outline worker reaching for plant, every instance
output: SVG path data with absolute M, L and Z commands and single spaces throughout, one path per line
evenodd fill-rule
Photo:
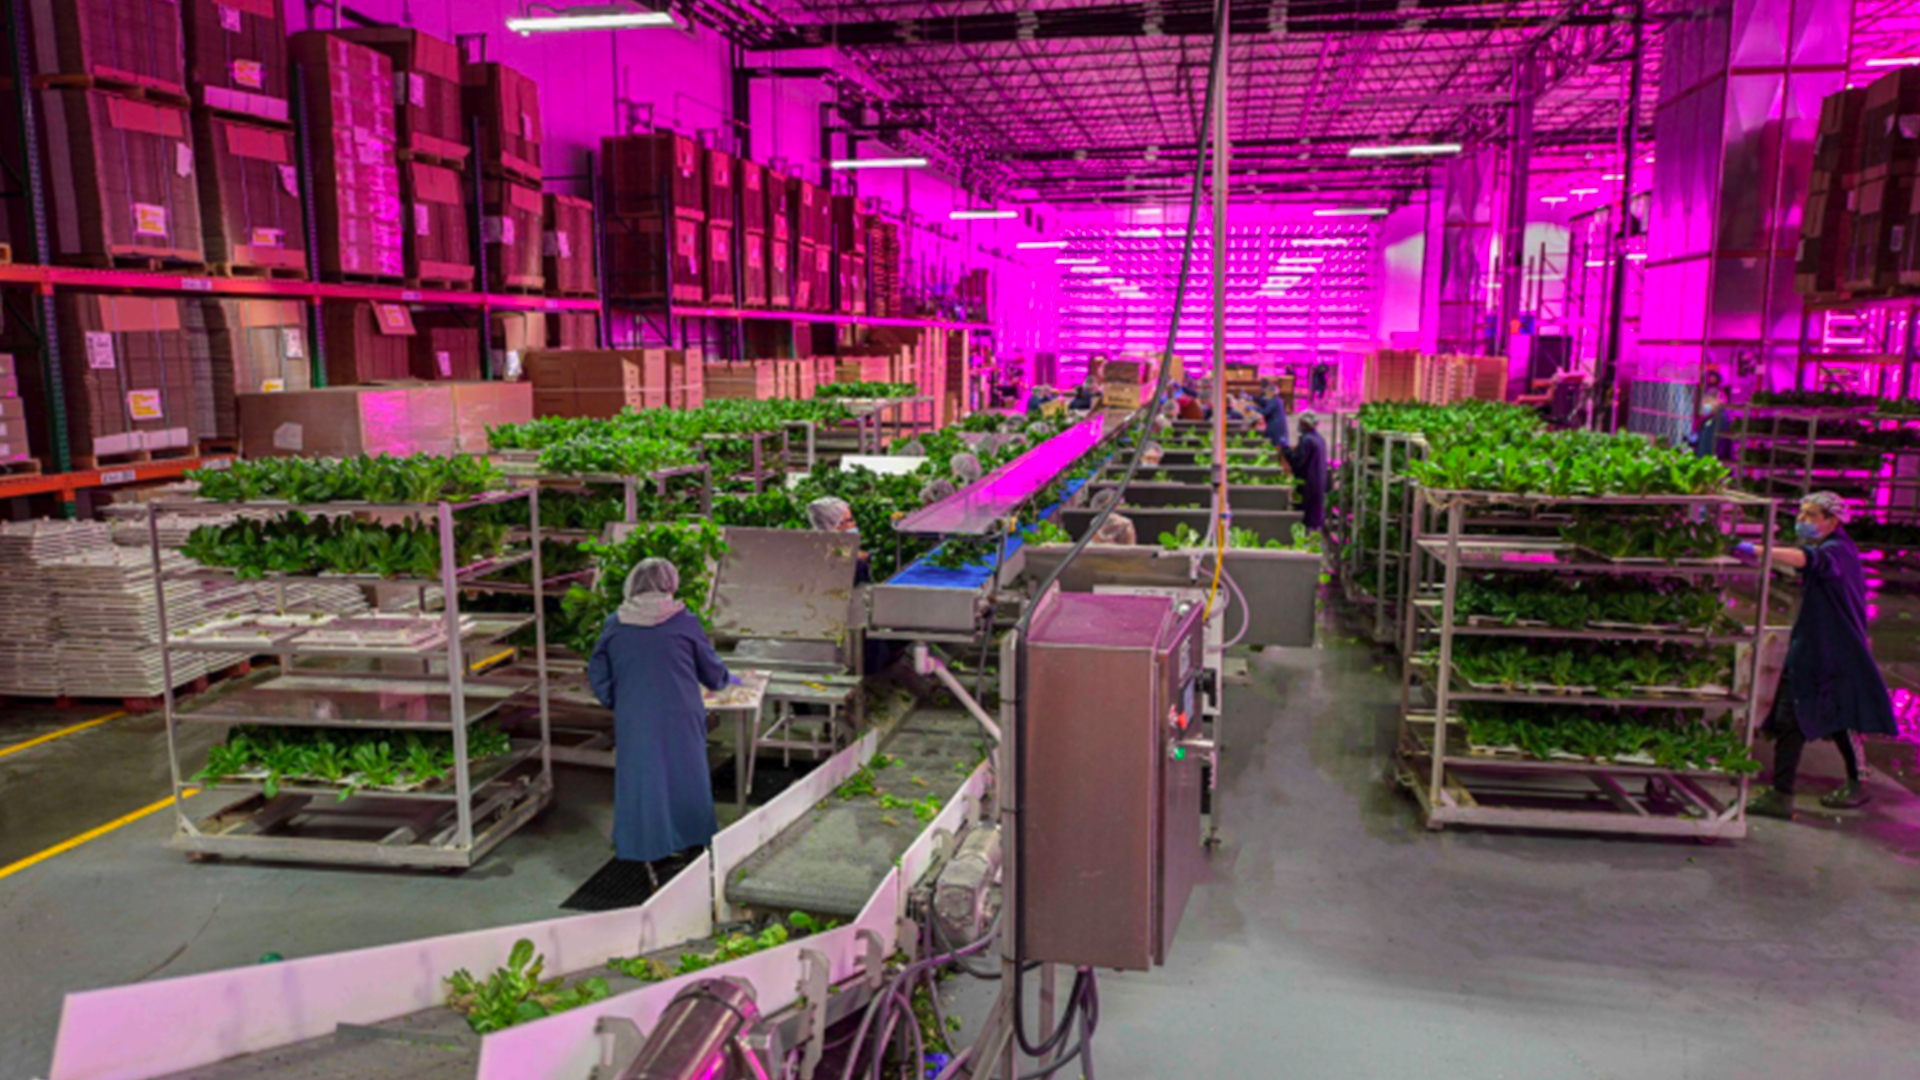
M 1258 393 L 1250 404 L 1250 409 L 1264 424 L 1264 434 L 1274 448 L 1285 451 L 1289 445 L 1285 402 L 1277 387 L 1277 383 L 1272 378 L 1263 378 L 1260 383 Z
M 1783 673 L 1764 730 L 1777 741 L 1772 788 L 1751 798 L 1746 805 L 1750 814 L 1791 820 L 1798 766 L 1807 741 L 1831 737 L 1840 753 L 1848 774 L 1844 785 L 1820 799 L 1821 805 L 1836 809 L 1863 806 L 1870 798 L 1860 787 L 1860 766 L 1852 734 L 1893 736 L 1898 733 L 1889 692 L 1870 650 L 1867 625 L 1866 583 L 1858 549 L 1844 527 L 1845 503 L 1833 492 L 1814 492 L 1802 500 L 1795 528 L 1803 546 L 1775 546 L 1771 553 L 1772 563 L 1802 571 L 1802 600 L 1791 631 Z M 1748 563 L 1759 561 L 1755 545 L 1743 541 L 1735 547 L 1735 556 Z
M 1124 546 L 1135 546 L 1137 542 L 1136 527 L 1131 519 L 1116 510 L 1109 514 L 1089 540 L 1089 544 Z M 1118 504 L 1118 489 L 1108 488 L 1096 494 L 1089 505 L 1095 512 L 1109 510 Z
M 635 566 L 625 582 L 623 603 L 606 621 L 587 668 L 595 698 L 614 712 L 616 789 L 613 839 L 618 859 L 644 863 L 656 889 L 661 881 L 654 863 L 705 846 L 718 831 L 707 754 L 707 713 L 700 690 L 719 690 L 736 681 L 715 652 L 699 620 L 675 596 L 680 576 L 672 561 L 648 557 Z
M 1325 504 L 1328 482 L 1327 448 L 1323 439 L 1318 433 L 1316 416 L 1310 412 L 1303 412 L 1297 417 L 1298 434 L 1297 445 L 1290 449 L 1282 445 L 1281 450 L 1289 468 L 1299 483 L 1299 498 L 1305 529 L 1319 531 L 1325 527 Z

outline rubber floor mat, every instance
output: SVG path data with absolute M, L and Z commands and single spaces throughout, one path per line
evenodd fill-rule
M 655 863 L 653 875 L 649 874 L 647 863 L 616 858 L 610 860 L 559 906 L 564 909 L 588 912 L 606 911 L 643 904 L 656 890 L 654 884 L 655 877 L 663 885 L 692 861 L 690 856 L 676 855 Z

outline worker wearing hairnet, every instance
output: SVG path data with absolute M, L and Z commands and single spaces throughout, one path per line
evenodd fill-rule
M 850 505 L 845 500 L 835 497 L 827 496 L 818 498 L 807 504 L 807 514 L 811 527 L 817 531 L 850 533 L 856 545 L 856 585 L 871 582 L 871 568 L 868 554 L 863 550 L 858 550 L 859 536 L 858 524 Z
M 1107 516 L 1093 534 L 1089 543 L 1104 545 L 1133 546 L 1137 543 L 1136 527 L 1130 518 L 1116 511 Z M 1098 492 L 1091 501 L 1090 507 L 1097 512 L 1107 510 L 1118 504 L 1118 489 L 1108 488 Z
M 1791 630 L 1784 670 L 1764 729 L 1777 740 L 1772 787 L 1747 801 L 1748 813 L 1791 820 L 1799 762 L 1807 741 L 1831 737 L 1840 753 L 1848 775 L 1845 784 L 1819 799 L 1823 806 L 1834 809 L 1863 806 L 1870 797 L 1861 789 L 1859 764 L 1852 734 L 1893 736 L 1898 731 L 1888 689 L 1871 653 L 1868 636 L 1866 582 L 1858 550 L 1844 528 L 1845 503 L 1833 492 L 1814 492 L 1801 502 L 1795 530 L 1802 546 L 1775 546 L 1771 553 L 1773 564 L 1801 570 L 1801 604 Z M 1736 556 L 1749 563 L 1758 559 L 1755 545 L 1744 541 L 1735 547 Z
M 613 710 L 616 745 L 614 843 L 618 859 L 646 863 L 658 886 L 654 862 L 707 845 L 717 828 L 707 755 L 707 716 L 701 688 L 716 691 L 735 681 L 712 647 L 699 619 L 675 597 L 680 577 L 672 561 L 648 557 L 635 566 L 625 582 L 623 603 L 606 621 L 588 666 L 589 683 L 600 703 Z
M 926 506 L 952 496 L 958 490 L 952 481 L 944 479 L 937 478 L 924 484 L 919 493 L 920 504 Z
M 950 470 L 956 482 L 962 484 L 970 484 L 979 480 L 983 474 L 981 463 L 974 454 L 963 452 L 954 455 L 950 463 Z
M 1141 461 L 1143 466 L 1150 468 L 1157 468 L 1164 459 L 1164 449 L 1158 441 L 1147 443 L 1142 452 Z
M 1299 436 L 1296 446 L 1281 449 L 1287 465 L 1299 484 L 1299 503 L 1303 516 L 1303 525 L 1309 530 L 1318 531 L 1325 527 L 1325 504 L 1328 482 L 1327 448 L 1317 429 L 1317 420 L 1312 412 L 1302 412 L 1296 419 Z

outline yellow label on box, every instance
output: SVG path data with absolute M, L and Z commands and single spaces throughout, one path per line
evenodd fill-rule
M 261 384 L 261 392 L 266 393 L 278 393 L 285 391 L 285 383 L 283 379 L 265 379 Z
M 135 421 L 149 421 L 165 419 L 160 390 L 134 390 L 128 392 L 126 399 L 130 417 Z
M 151 204 L 135 203 L 133 207 L 136 233 L 142 235 L 167 236 L 167 211 L 165 207 Z
M 234 82 L 238 85 L 254 89 L 262 88 L 264 81 L 262 64 L 257 61 L 240 59 L 233 62 L 232 71 Z

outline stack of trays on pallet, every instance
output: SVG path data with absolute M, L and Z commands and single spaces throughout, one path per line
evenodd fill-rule
M 0 564 L 10 568 L 10 572 L 0 576 L 0 693 L 52 697 L 62 693 L 59 668 L 49 661 L 57 634 L 57 607 L 51 584 L 42 567 L 57 560 L 111 550 L 110 529 L 104 523 L 36 521 L 0 524 Z
M 282 583 L 264 582 L 252 584 L 259 610 L 270 612 L 306 612 L 337 615 L 356 615 L 370 610 L 363 591 L 358 585 L 337 585 L 309 582 L 294 582 Z
M 54 660 L 65 692 L 87 696 L 147 697 L 166 691 L 159 639 L 158 612 L 154 604 L 153 564 L 149 553 L 130 548 L 111 548 L 54 561 L 46 568 L 60 622 Z M 258 603 L 252 586 L 232 581 L 210 582 L 175 580 L 164 583 L 170 625 L 185 627 L 254 610 Z M 173 677 L 176 686 L 246 659 L 240 654 L 178 653 L 174 656 Z M 165 570 L 184 569 L 190 564 L 178 555 L 166 554 L 161 562 Z

